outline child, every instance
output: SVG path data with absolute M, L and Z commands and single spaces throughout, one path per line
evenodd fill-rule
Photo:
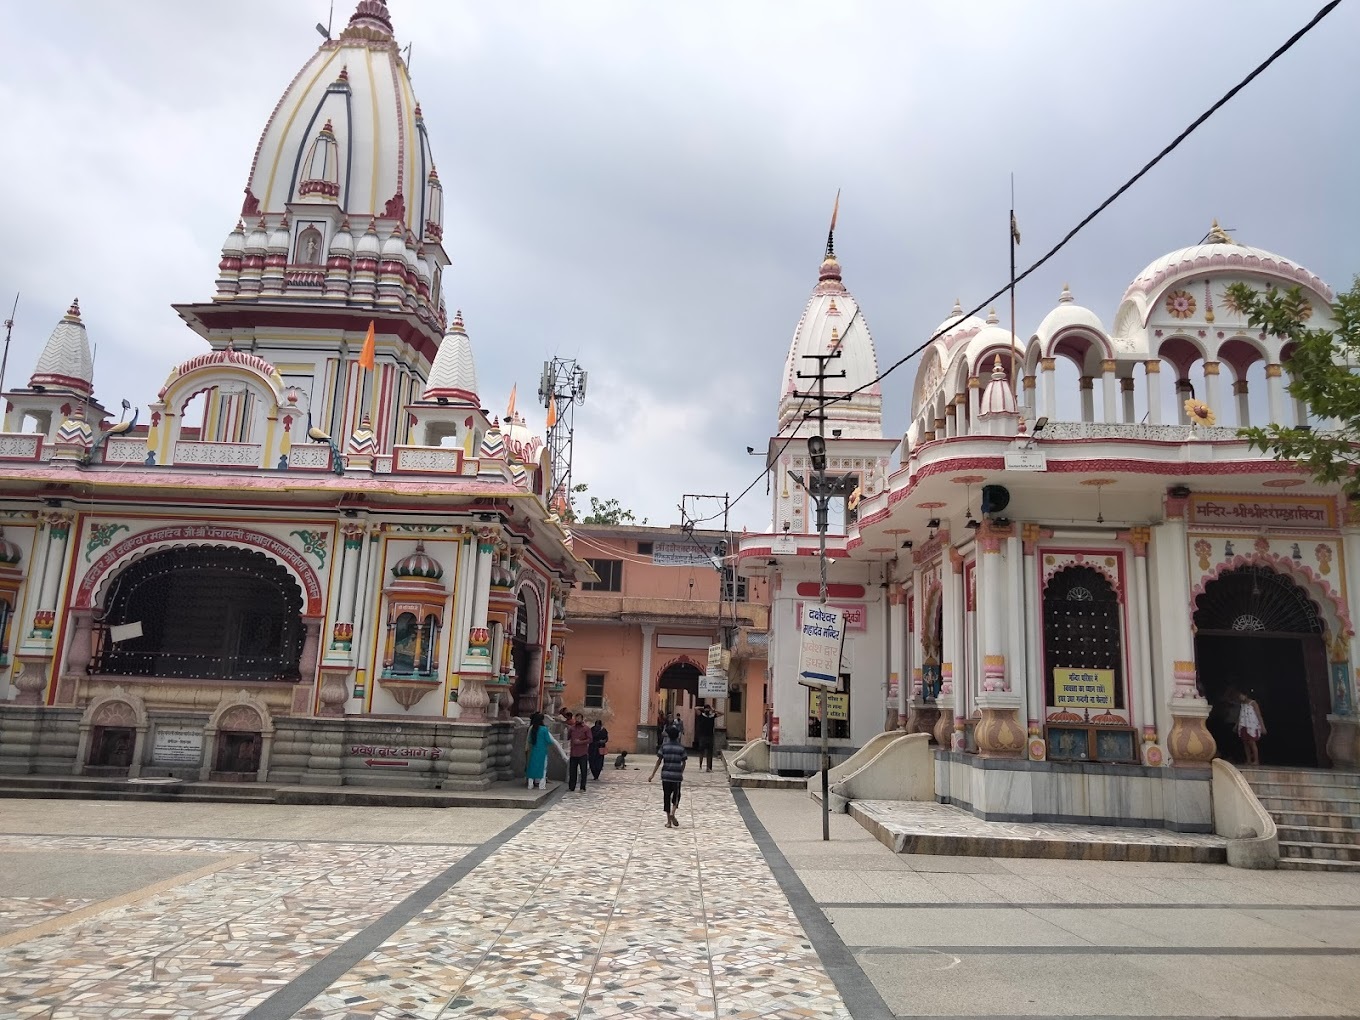
M 680 742 L 680 729 L 672 723 L 665 731 L 666 739 L 657 752 L 657 760 L 652 773 L 649 777 L 649 783 L 655 779 L 658 770 L 661 770 L 663 791 L 663 806 L 667 816 L 667 827 L 679 827 L 679 822 L 675 815 L 680 800 L 681 788 L 687 756 L 687 751 Z
M 1238 733 L 1244 747 L 1247 766 L 1260 766 L 1260 756 L 1257 741 L 1266 734 L 1261 711 L 1259 705 L 1244 692 L 1239 695 L 1241 703 L 1238 718 Z

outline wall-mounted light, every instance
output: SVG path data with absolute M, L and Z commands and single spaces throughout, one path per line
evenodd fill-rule
M 941 523 L 939 518 L 931 518 L 928 522 L 927 527 L 933 530 L 939 528 Z
M 913 540 L 907 540 L 902 543 L 901 548 L 904 549 L 909 550 L 913 548 Z

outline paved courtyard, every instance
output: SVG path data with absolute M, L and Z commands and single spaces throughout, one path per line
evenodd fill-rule
M 722 773 L 690 775 L 677 831 L 664 828 L 658 786 L 645 784 L 646 770 L 611 771 L 585 794 L 563 792 L 541 810 L 326 808 L 194 804 L 0 800 L 0 1017 L 343 1018 L 730 1018 L 734 1020 L 883 1019 L 894 1016 L 1340 1016 L 1360 1014 L 1360 880 L 1348 875 L 1239 871 L 1220 866 L 895 855 L 847 816 L 832 816 L 832 842 L 821 842 L 819 807 L 800 792 L 728 790 Z

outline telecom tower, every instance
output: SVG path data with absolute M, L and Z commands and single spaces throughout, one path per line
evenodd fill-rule
M 547 491 L 549 506 L 569 509 L 572 491 L 572 463 L 574 432 L 574 408 L 585 401 L 587 374 L 575 360 L 556 357 L 544 363 L 538 394 L 540 402 L 548 411 L 547 420 L 548 424 L 546 444 L 549 452 L 551 479 Z

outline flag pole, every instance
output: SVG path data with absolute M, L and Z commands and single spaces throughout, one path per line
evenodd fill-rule
M 1018 414 L 1020 411 L 1020 370 L 1017 359 L 1016 316 L 1015 303 L 1016 247 L 1020 238 L 1014 210 L 1014 175 L 1012 171 L 1011 178 L 1011 190 L 1009 263 L 1010 273 L 1009 291 L 1010 295 L 1011 342 L 1012 352 L 1012 384 Z

